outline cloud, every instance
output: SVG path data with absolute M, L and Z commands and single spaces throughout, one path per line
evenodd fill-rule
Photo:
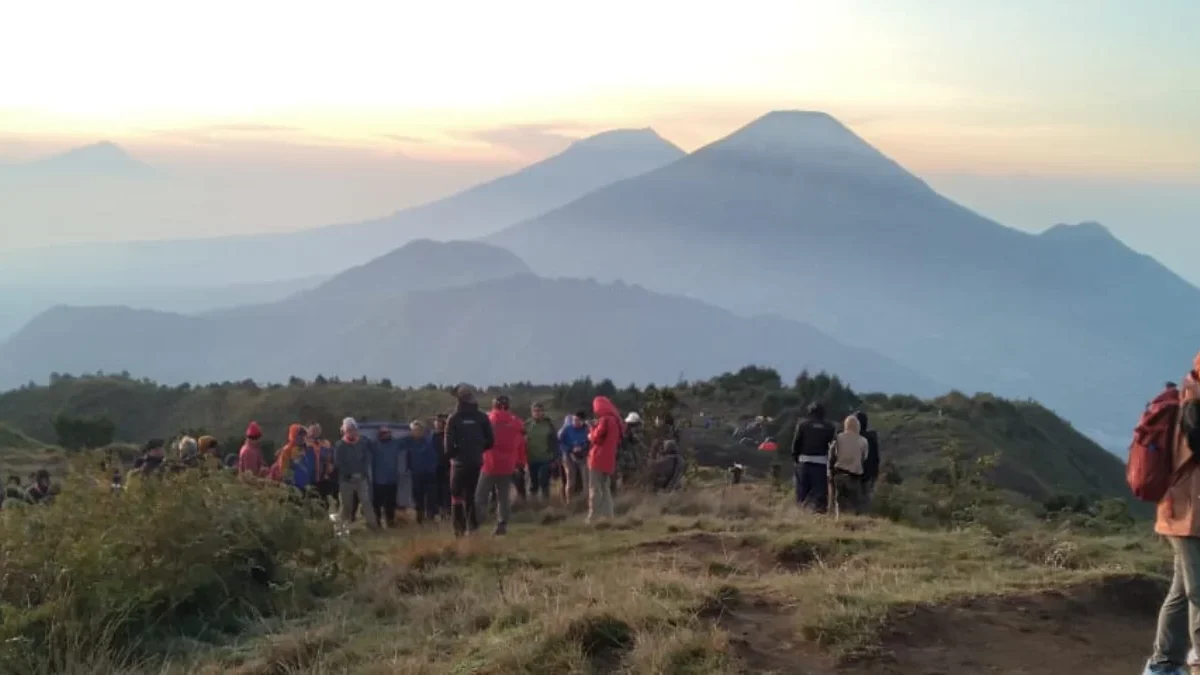
M 385 139 L 407 144 L 426 144 L 430 142 L 428 139 L 407 135 L 388 133 L 383 133 L 378 135 L 379 138 Z
M 586 133 L 580 126 L 568 124 L 538 123 L 540 124 L 519 124 L 455 132 L 454 137 L 465 141 L 483 143 L 496 148 L 506 149 L 523 158 L 539 158 L 559 152 Z

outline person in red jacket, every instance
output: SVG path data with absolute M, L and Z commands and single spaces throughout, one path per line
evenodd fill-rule
M 621 439 L 626 432 L 617 408 L 607 397 L 597 396 L 593 401 L 594 425 L 588 437 L 591 448 L 588 457 L 588 478 L 589 484 L 587 521 L 591 523 L 596 516 L 612 518 L 614 514 L 613 498 L 611 489 L 613 476 L 616 470 L 617 452 Z
M 518 464 L 525 455 L 525 438 L 523 421 L 511 412 L 509 397 L 501 395 L 494 400 L 492 409 L 488 416 L 494 435 L 494 445 L 484 452 L 482 468 L 476 491 L 476 508 L 486 510 L 493 490 L 497 493 L 498 517 L 495 534 L 502 535 L 506 534 L 510 508 L 512 480 Z M 481 522 L 487 514 L 479 514 L 478 518 Z
M 237 472 L 242 475 L 249 475 L 260 477 L 264 475 L 266 469 L 264 465 L 261 444 L 263 434 L 257 422 L 252 421 L 248 426 L 245 436 L 246 441 L 238 453 Z

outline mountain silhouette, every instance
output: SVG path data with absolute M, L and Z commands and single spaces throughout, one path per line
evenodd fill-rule
M 555 210 L 484 239 L 512 249 L 540 274 L 622 279 L 662 292 L 694 296 L 743 313 L 768 311 L 810 322 L 847 343 L 868 347 L 957 387 L 1040 399 L 1105 441 L 1123 437 L 1149 394 L 1191 362 L 1199 320 L 1188 318 L 1167 329 L 1164 319 L 1200 300 L 1200 291 L 1152 260 L 1133 251 L 1095 226 L 1056 228 L 1039 236 L 1004 227 L 943 197 L 826 114 L 776 111 L 661 169 L 605 187 Z M 577 241 L 587 241 L 586 254 L 578 254 Z
M 30 162 L 9 166 L 0 175 L 19 178 L 73 175 L 83 175 L 121 177 L 148 177 L 157 174 L 156 169 L 136 159 L 117 144 L 107 141 L 92 144 L 71 149 L 59 154 Z
M 496 260 L 491 273 L 519 269 L 512 254 L 478 244 L 418 242 L 285 302 L 196 316 L 113 307 L 55 308 L 38 317 L 0 347 L 0 387 L 44 380 L 50 373 L 129 372 L 171 384 L 255 378 L 264 381 L 286 381 L 291 375 L 356 377 L 366 373 L 405 384 L 454 381 L 563 381 L 587 374 L 622 381 L 674 382 L 682 372 L 688 377 L 709 376 L 755 361 L 793 374 L 803 369 L 834 371 L 860 388 L 933 394 L 944 388 L 927 378 L 866 349 L 848 347 L 804 323 L 769 317 L 744 318 L 698 301 L 659 294 L 634 286 L 575 279 L 542 279 L 526 273 L 477 281 L 459 274 L 457 264 L 488 254 Z M 426 271 L 449 268 L 438 280 L 396 271 L 395 293 L 378 293 L 376 273 L 393 268 L 392 262 L 425 258 Z M 329 316 L 331 321 L 313 324 L 313 316 Z M 433 283 L 452 285 L 431 290 Z
M 576 142 L 558 154 L 520 170 L 440 200 L 401 211 L 384 218 L 291 232 L 201 239 L 71 245 L 0 255 L 0 282 L 13 275 L 30 282 L 45 273 L 26 261 L 46 257 L 59 261 L 55 272 L 90 282 L 99 278 L 111 284 L 141 282 L 148 277 L 176 275 L 179 260 L 187 260 L 194 268 L 220 269 L 226 283 L 252 283 L 281 281 L 299 276 L 330 275 L 363 263 L 415 239 L 429 239 L 443 241 L 478 237 L 564 204 L 606 184 L 655 169 L 680 157 L 684 153 L 649 129 L 608 131 Z M 262 265 L 263 260 L 303 261 L 306 270 L 300 275 L 288 265 Z

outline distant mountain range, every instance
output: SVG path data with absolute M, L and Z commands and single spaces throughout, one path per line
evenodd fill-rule
M 111 176 L 146 178 L 158 175 L 157 169 L 136 159 L 112 142 L 105 141 L 94 144 L 78 147 L 56 155 L 33 161 L 0 165 L 0 180 L 12 180 L 74 176 Z
M 195 316 L 112 307 L 57 308 L 40 316 L 0 348 L 0 383 L 8 386 L 44 378 L 51 370 L 70 373 L 126 371 L 170 384 L 230 380 L 286 381 L 290 376 L 388 377 L 397 383 L 416 385 L 432 382 L 562 381 L 589 374 L 622 382 L 674 382 L 680 377 L 711 376 L 755 361 L 794 374 L 804 369 L 833 371 L 862 388 L 932 394 L 945 387 L 868 350 L 846 347 L 806 324 L 774 318 L 743 318 L 697 301 L 663 295 L 632 286 L 571 279 L 548 280 L 532 276 L 512 253 L 476 243 L 415 242 L 365 267 L 351 270 L 308 292 L 279 303 Z
M 49 371 L 124 370 L 166 381 L 325 374 L 388 376 L 399 382 L 434 380 L 560 379 L 585 373 L 631 379 L 702 377 L 752 361 L 788 370 L 810 364 L 839 372 L 858 387 L 917 391 L 948 386 L 1040 400 L 1110 447 L 1120 445 L 1147 397 L 1187 368 L 1198 345 L 1200 320 L 1180 309 L 1197 306 L 1200 291 L 1147 256 L 1132 251 L 1099 224 L 1058 225 L 1037 236 L 1002 226 L 943 197 L 827 114 L 774 112 L 687 156 L 649 130 L 612 132 L 578 142 L 554 158 L 438 202 L 372 221 L 280 235 L 55 250 L 55 263 L 85 277 L 127 273 L 136 281 L 172 275 L 181 262 L 233 284 L 346 272 L 303 294 L 246 300 L 243 307 L 194 316 L 115 309 L 57 309 L 40 317 L 0 349 L 0 384 L 44 378 Z M 37 254 L 0 260 L 0 277 L 47 265 Z M 410 240 L 475 237 L 502 250 L 423 242 L 389 253 Z M 87 344 L 78 344 L 79 325 L 90 327 Z M 560 352 L 564 343 L 576 346 L 572 358 Z
M 768 311 L 809 321 L 841 340 L 886 354 L 934 378 L 965 388 L 1040 399 L 1108 443 L 1121 442 L 1145 400 L 1165 379 L 1181 376 L 1196 349 L 1200 320 L 1178 310 L 1200 303 L 1200 291 L 1151 259 L 1131 251 L 1099 225 L 1059 226 L 1038 237 L 1002 226 L 945 199 L 826 114 L 777 111 L 665 167 L 603 188 L 564 206 L 485 238 L 514 250 L 540 274 L 620 279 L 662 292 L 688 295 L 745 313 Z M 579 253 L 578 241 L 587 241 L 586 254 Z
M 685 154 L 650 129 L 609 131 L 576 142 L 561 153 L 519 171 L 434 202 L 404 210 L 376 220 L 281 233 L 200 239 L 70 245 L 23 251 L 0 252 L 0 281 L 36 285 L 99 278 L 113 285 L 137 284 L 152 277 L 177 275 L 181 259 L 196 269 L 205 269 L 225 284 L 251 284 L 282 281 L 302 276 L 329 275 L 369 261 L 408 242 L 421 238 L 445 241 L 478 237 L 567 203 L 602 186 L 663 166 Z M 92 146 L 87 156 L 105 156 L 117 153 L 106 146 Z M 48 270 L 46 260 L 56 263 Z

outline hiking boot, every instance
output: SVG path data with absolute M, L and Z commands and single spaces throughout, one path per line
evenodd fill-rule
M 504 522 L 498 522 L 494 530 L 494 535 L 498 536 L 502 536 L 507 534 L 507 524 Z

